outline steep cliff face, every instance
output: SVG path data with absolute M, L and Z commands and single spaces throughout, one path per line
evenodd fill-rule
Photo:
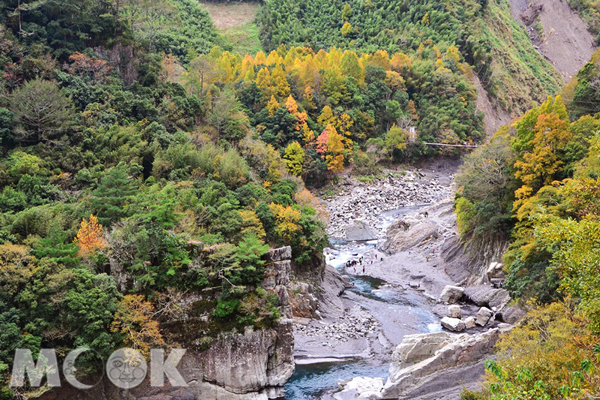
M 463 286 L 469 286 L 484 283 L 489 283 L 487 276 L 487 271 L 492 263 L 502 263 L 502 257 L 508 246 L 508 242 L 504 241 L 490 240 L 479 243 L 465 243 L 461 242 L 457 234 L 444 242 L 441 251 L 441 257 L 445 271 L 454 281 Z
M 177 368 L 188 386 L 179 388 L 169 387 L 154 388 L 150 386 L 149 377 L 139 386 L 128 391 L 117 388 L 106 377 L 95 387 L 89 390 L 76 390 L 68 386 L 52 391 L 43 396 L 43 400 L 67 399 L 78 400 L 88 399 L 101 400 L 123 399 L 134 400 L 189 400 L 200 399 L 223 400 L 266 400 L 284 397 L 284 384 L 294 372 L 293 350 L 294 346 L 292 315 L 287 286 L 289 284 L 292 268 L 290 247 L 269 250 L 267 267 L 263 284 L 264 289 L 278 296 L 280 305 L 281 317 L 270 329 L 259 329 L 248 326 L 241 332 L 235 331 L 222 333 L 212 340 L 206 350 L 188 349 Z
M 516 20 L 524 25 L 536 50 L 552 63 L 562 76 L 567 83 L 589 59 L 595 50 L 594 38 L 588 30 L 584 21 L 569 5 L 565 0 L 511 0 L 511 9 Z
M 294 372 L 293 351 L 293 333 L 291 320 L 283 318 L 273 329 L 265 330 L 254 330 L 249 327 L 244 333 L 224 334 L 205 352 L 200 354 L 193 354 L 182 362 L 180 369 L 184 377 L 190 384 L 188 391 L 200 399 L 208 398 L 221 400 L 270 399 L 280 398 L 284 396 L 283 385 Z

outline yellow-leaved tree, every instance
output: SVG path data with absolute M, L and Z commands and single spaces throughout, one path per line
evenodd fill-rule
M 152 319 L 154 312 L 154 306 L 141 295 L 125 295 L 118 305 L 118 309 L 111 325 L 111 331 L 122 335 L 125 345 L 129 346 L 139 351 L 146 359 L 150 354 L 150 349 L 157 346 L 164 346 L 165 343 L 159 328 L 159 323 Z
M 344 137 L 337 132 L 336 128 L 328 124 L 326 128 L 317 139 L 316 144 L 316 149 L 318 153 L 320 153 L 327 163 L 327 169 L 335 173 L 338 173 L 342 171 L 344 166 Z
M 301 146 L 298 142 L 293 142 L 286 147 L 283 157 L 286 163 L 289 173 L 295 176 L 300 176 L 302 173 L 304 162 L 305 157 L 305 153 Z
M 536 193 L 540 188 L 551 183 L 554 179 L 555 175 L 563 164 L 560 155 L 563 150 L 572 137 L 568 122 L 560 118 L 556 113 L 551 114 L 542 114 L 538 116 L 534 131 L 534 137 L 532 141 L 532 150 L 524 153 L 522 159 L 515 162 L 516 171 L 515 176 L 523 181 L 523 186 L 515 192 L 517 199 L 515 206 L 520 207 L 522 200 L 526 199 Z
M 298 223 L 301 216 L 301 212 L 289 206 L 284 206 L 280 204 L 271 203 L 269 207 L 276 219 L 276 225 L 275 232 L 288 243 L 292 240 L 296 232 L 300 231 L 303 227 Z

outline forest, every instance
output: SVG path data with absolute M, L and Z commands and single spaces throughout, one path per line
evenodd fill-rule
M 266 50 L 273 50 L 281 44 L 310 47 L 317 51 L 322 48 L 356 49 L 362 52 L 372 53 L 378 50 L 387 50 L 390 54 L 400 51 L 409 55 L 431 42 L 443 51 L 452 45 L 458 48 L 462 57 L 472 68 L 489 94 L 496 98 L 499 105 L 508 110 L 526 111 L 533 101 L 543 102 L 545 93 L 557 93 L 562 85 L 562 81 L 550 63 L 536 51 L 526 34 L 518 28 L 512 17 L 507 0 L 450 0 L 446 1 L 428 0 L 411 1 L 375 0 L 348 0 L 298 2 L 291 0 L 271 0 L 266 2 L 257 18 L 263 44 Z M 591 2 L 581 1 L 581 8 L 587 10 L 592 25 L 597 12 Z
M 421 48 L 413 57 L 402 53 L 389 54 L 383 50 L 359 56 L 353 51 L 333 48 L 328 52 L 321 50 L 317 54 L 307 48 L 281 46 L 267 55 L 261 51 L 254 56 L 242 56 L 215 48 L 207 55 L 201 55 L 191 60 L 188 70 L 171 58 L 164 60 L 169 81 L 180 82 L 190 93 L 195 93 L 209 105 L 207 120 L 212 121 L 218 135 L 231 142 L 241 141 L 249 127 L 257 133 L 262 141 L 281 151 L 290 174 L 300 176 L 309 184 L 318 186 L 353 162 L 359 168 L 369 169 L 380 160 L 406 160 L 434 153 L 421 142 L 476 143 L 484 136 L 481 115 L 475 109 L 476 94 L 469 80 L 471 68 L 462 61 L 456 48 L 452 46 L 443 52 L 434 45 Z M 411 130 L 418 132 L 411 140 Z

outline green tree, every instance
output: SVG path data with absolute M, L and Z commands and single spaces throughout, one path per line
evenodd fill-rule
M 13 132 L 14 120 L 14 114 L 6 108 L 0 108 L 0 145 L 10 145 L 14 138 Z
M 364 80 L 364 70 L 355 52 L 353 51 L 346 50 L 342 58 L 340 65 L 341 72 L 345 75 L 351 77 L 355 79 L 357 83 L 361 84 Z
M 287 164 L 288 170 L 292 175 L 301 176 L 303 168 L 305 153 L 304 151 L 298 142 L 293 142 L 286 147 L 283 157 Z
M 238 142 L 246 136 L 250 129 L 250 125 L 247 115 L 241 110 L 241 106 L 234 93 L 230 90 L 226 89 L 213 99 L 213 105 L 207 117 L 207 121 L 216 129 L 220 137 L 226 140 L 234 142 Z
M 401 128 L 394 124 L 386 134 L 384 143 L 387 151 L 390 155 L 392 157 L 396 156 L 406 149 L 407 145 L 407 136 Z
M 122 218 L 131 214 L 130 206 L 133 201 L 137 186 L 133 178 L 129 176 L 127 169 L 124 164 L 121 164 L 108 170 L 102 179 L 97 189 L 93 192 L 93 196 L 90 200 L 93 212 L 104 226 L 108 226 Z
M 353 12 L 353 11 L 349 3 L 345 3 L 345 4 L 342 10 L 342 20 L 346 21 L 352 16 Z
M 17 125 L 15 129 L 15 138 L 19 143 L 29 145 L 41 142 L 57 142 L 60 137 L 66 133 L 71 124 L 73 109 L 71 99 L 66 97 L 55 82 L 36 79 L 26 83 L 21 87 L 17 88 L 9 97 L 10 110 L 14 114 L 14 118 Z

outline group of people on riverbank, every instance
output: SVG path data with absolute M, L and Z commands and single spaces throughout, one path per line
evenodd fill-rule
M 345 269 L 353 268 L 355 275 L 357 272 L 356 267 L 362 268 L 362 273 L 365 274 L 366 272 L 366 265 L 373 265 L 375 261 L 383 261 L 383 258 L 376 253 L 372 254 L 368 254 L 349 260 L 345 264 Z M 366 256 L 369 258 L 365 259 L 365 257 Z

